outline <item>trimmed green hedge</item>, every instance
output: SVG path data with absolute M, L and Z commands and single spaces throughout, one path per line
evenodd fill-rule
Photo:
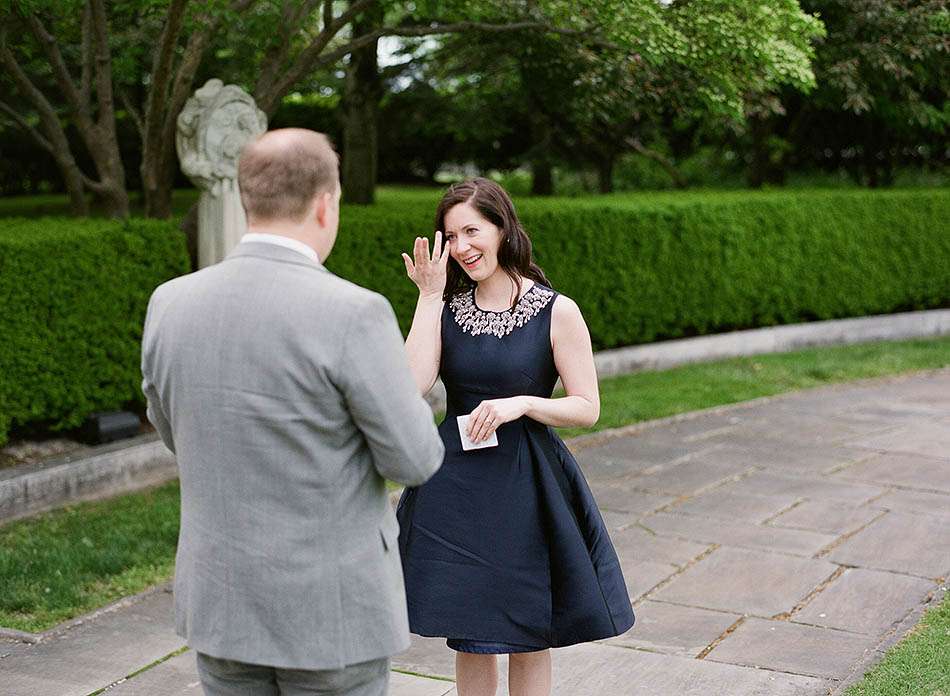
M 950 306 L 950 190 L 685 193 L 600 196 L 581 199 L 524 199 L 515 203 L 534 244 L 536 257 L 557 290 L 578 301 L 590 328 L 596 350 L 678 337 L 781 324 Z M 327 267 L 352 280 L 381 292 L 391 299 L 404 330 L 408 330 L 417 296 L 399 257 L 417 234 L 430 233 L 438 192 L 392 196 L 372 208 L 347 207 L 342 213 L 343 227 Z
M 146 303 L 153 289 L 163 281 L 188 271 L 189 266 L 184 237 L 172 223 L 142 220 L 127 221 L 7 218 L 0 221 L 0 443 L 4 442 L 11 426 L 38 423 L 61 429 L 78 425 L 88 413 L 142 401 L 139 366 L 140 343 Z
M 586 317 L 596 349 L 761 326 L 950 306 L 950 191 L 945 190 L 686 193 L 598 196 L 580 199 L 524 199 L 515 202 L 534 244 L 537 258 L 556 289 L 577 301 Z M 63 428 L 76 425 L 91 411 L 139 401 L 139 343 L 147 298 L 156 285 L 188 269 L 184 240 L 173 223 L 137 220 L 125 224 L 100 220 L 0 219 L 0 443 L 12 426 L 39 422 Z M 368 207 L 344 206 L 342 228 L 328 267 L 339 275 L 383 293 L 391 300 L 404 331 L 408 331 L 418 292 L 406 276 L 400 253 L 411 249 L 414 236 L 430 233 L 440 191 L 383 191 L 378 205 Z

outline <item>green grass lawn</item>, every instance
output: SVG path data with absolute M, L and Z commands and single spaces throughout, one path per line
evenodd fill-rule
M 80 504 L 0 527 L 0 626 L 27 631 L 40 631 L 168 579 L 172 575 L 178 531 L 179 501 L 178 486 L 176 482 L 142 493 L 123 496 L 101 502 Z
M 99 503 L 83 504 L 0 527 L 0 626 L 37 632 L 171 577 L 178 524 L 178 484 L 170 484 L 150 491 Z M 950 338 L 815 349 L 683 367 L 604 380 L 601 384 L 602 414 L 596 428 L 562 430 L 568 436 L 829 383 L 950 366 Z M 950 666 L 950 603 L 945 599 L 941 606 L 931 611 L 912 637 L 895 648 L 869 678 L 848 696 L 948 693 Z

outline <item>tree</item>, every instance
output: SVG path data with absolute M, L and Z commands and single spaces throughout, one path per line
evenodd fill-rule
M 615 161 L 624 152 L 634 151 L 659 163 L 679 185 L 686 184 L 669 157 L 648 144 L 672 120 L 685 117 L 741 124 L 752 94 L 770 94 L 785 85 L 805 91 L 815 83 L 810 64 L 813 53 L 812 41 L 823 33 L 821 23 L 791 0 L 765 4 L 752 0 L 725 2 L 675 2 L 666 7 L 654 2 L 621 3 L 624 16 L 617 18 L 604 41 L 584 42 L 570 37 L 523 33 L 512 41 L 486 34 L 447 38 L 431 63 L 429 78 L 454 97 L 476 101 L 496 97 L 507 109 L 530 123 L 524 151 L 536 175 L 535 192 L 549 191 L 551 156 L 596 170 L 601 191 L 611 191 Z
M 13 79 L 19 99 L 16 103 L 4 102 L 0 109 L 56 157 L 78 211 L 83 190 L 92 190 L 106 201 L 112 215 L 128 215 L 128 194 L 116 138 L 113 69 L 121 57 L 110 50 L 115 37 L 135 26 L 160 26 L 149 70 L 135 77 L 145 96 L 140 108 L 129 100 L 124 105 L 140 128 L 143 154 L 141 168 L 147 216 L 168 217 L 175 170 L 175 133 L 177 116 L 192 91 L 198 69 L 219 34 L 235 44 L 252 42 L 256 46 L 252 94 L 268 116 L 273 115 L 284 97 L 315 71 L 338 65 L 344 58 L 372 45 L 383 36 L 413 37 L 474 31 L 511 31 L 530 28 L 561 33 L 598 32 L 604 24 L 575 17 L 565 2 L 515 2 L 499 4 L 485 0 L 420 2 L 408 9 L 406 4 L 376 0 L 352 0 L 344 4 L 326 0 L 283 0 L 274 4 L 253 0 L 213 0 L 206 2 L 139 0 L 105 6 L 104 0 L 2 0 L 0 16 L 5 31 L 0 37 L 0 57 Z M 78 170 L 74 146 L 64 135 L 64 116 L 76 124 L 95 163 L 97 179 Z M 13 29 L 23 26 L 30 32 L 8 41 Z
M 789 168 L 845 169 L 856 183 L 876 186 L 891 183 L 897 165 L 937 162 L 946 157 L 948 143 L 946 134 L 950 111 L 950 13 L 945 0 L 803 0 L 804 8 L 821 16 L 827 28 L 827 37 L 818 43 L 815 62 L 817 89 L 806 99 L 786 91 L 775 109 L 760 109 L 750 128 L 751 152 L 749 183 L 780 182 Z

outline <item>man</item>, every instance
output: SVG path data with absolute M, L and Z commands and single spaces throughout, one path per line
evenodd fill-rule
M 322 265 L 335 243 L 339 218 L 338 158 L 325 136 L 311 131 L 287 129 L 268 132 L 245 148 L 239 163 L 239 181 L 249 232 L 223 262 L 161 285 L 151 297 L 144 330 L 142 366 L 149 418 L 179 461 L 182 508 L 175 581 L 176 629 L 196 652 L 200 678 L 207 695 L 333 694 L 376 696 L 387 693 L 390 655 L 408 648 L 408 627 L 395 517 L 388 501 L 384 477 L 409 485 L 420 485 L 439 468 L 444 453 L 431 413 L 415 387 L 392 309 L 383 297 L 332 275 Z

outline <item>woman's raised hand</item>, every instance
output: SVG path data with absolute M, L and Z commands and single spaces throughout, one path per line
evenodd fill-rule
M 416 237 L 413 250 L 414 260 L 405 253 L 402 254 L 408 276 L 418 287 L 421 295 L 429 295 L 441 297 L 444 291 L 446 283 L 446 269 L 449 256 L 449 244 L 442 245 L 442 231 L 437 231 L 435 235 L 434 248 L 430 258 L 428 238 L 424 237 Z

